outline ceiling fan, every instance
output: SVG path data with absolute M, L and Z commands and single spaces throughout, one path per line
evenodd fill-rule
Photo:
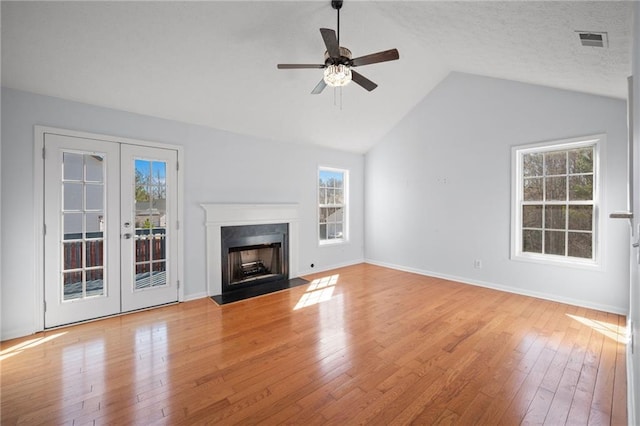
M 339 45 L 340 23 L 340 12 L 343 2 L 342 0 L 332 0 L 331 5 L 337 12 L 337 32 L 331 29 L 321 27 L 320 31 L 326 47 L 325 58 L 324 64 L 278 64 L 277 69 L 324 69 L 324 76 L 312 91 L 311 94 L 318 94 L 322 92 L 327 85 L 334 87 L 339 87 L 347 84 L 352 80 L 359 85 L 368 91 L 374 90 L 378 85 L 351 68 L 365 65 L 395 60 L 399 59 L 399 54 L 397 49 L 392 49 L 363 56 L 352 59 L 351 51 Z

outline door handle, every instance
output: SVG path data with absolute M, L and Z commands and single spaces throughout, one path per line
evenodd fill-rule
M 123 233 L 123 238 L 126 239 L 131 239 L 132 235 L 131 233 L 125 233 L 124 235 Z
M 618 211 L 620 212 L 616 212 L 610 213 L 609 217 L 611 218 L 618 219 L 633 219 L 633 213 L 628 211 Z

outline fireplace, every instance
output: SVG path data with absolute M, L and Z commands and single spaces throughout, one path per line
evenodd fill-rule
M 242 227 L 246 225 L 287 225 L 287 241 L 281 243 L 283 259 L 287 258 L 287 263 L 282 272 L 290 280 L 298 278 L 299 248 L 299 208 L 297 204 L 228 204 L 209 203 L 201 204 L 206 214 L 206 251 L 207 295 L 211 296 L 222 295 L 222 278 L 228 266 L 228 255 L 223 259 L 222 228 Z M 260 255 L 263 264 L 268 257 Z M 252 246 L 252 242 L 241 245 Z M 238 285 L 244 286 L 246 282 Z M 267 235 L 263 233 L 258 234 Z
M 289 232 L 287 223 L 274 224 L 247 225 L 237 226 L 221 226 L 222 293 L 259 285 L 267 282 L 285 280 L 289 280 L 288 267 L 289 259 L 288 238 Z

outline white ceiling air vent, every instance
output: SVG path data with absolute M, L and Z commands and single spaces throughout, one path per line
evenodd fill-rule
M 580 41 L 582 46 L 591 47 L 599 47 L 604 48 L 608 47 L 608 38 L 606 32 L 575 31 L 578 33 Z

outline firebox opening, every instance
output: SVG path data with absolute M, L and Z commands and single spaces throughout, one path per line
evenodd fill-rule
M 282 243 L 274 243 L 230 248 L 228 257 L 230 276 L 230 285 L 242 284 L 257 280 L 268 279 L 274 277 L 279 277 L 283 274 L 282 267 Z

